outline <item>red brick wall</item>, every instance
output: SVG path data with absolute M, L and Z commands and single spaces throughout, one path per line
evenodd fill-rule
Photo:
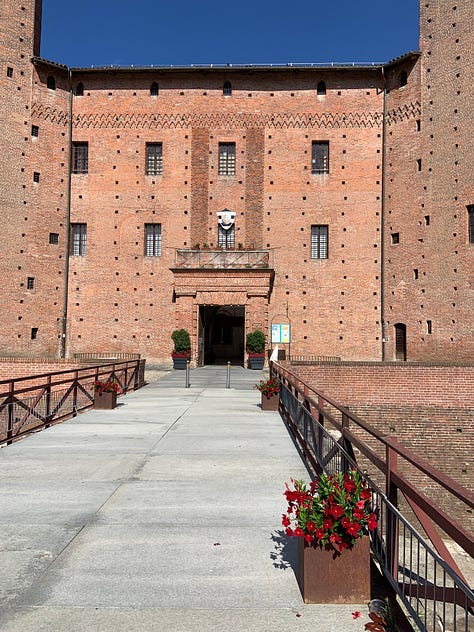
M 55 362 L 48 359 L 34 358 L 35 359 L 27 358 L 0 358 L 0 381 L 33 375 L 38 375 L 47 373 L 80 368 L 83 364 L 71 360 L 55 361 Z

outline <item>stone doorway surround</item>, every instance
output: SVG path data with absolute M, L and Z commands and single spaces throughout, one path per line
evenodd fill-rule
M 239 269 L 173 268 L 174 282 L 174 299 L 176 306 L 176 328 L 184 328 L 188 330 L 191 337 L 192 351 L 192 365 L 198 364 L 199 337 L 199 306 L 234 306 L 239 305 L 245 307 L 245 326 L 244 337 L 249 332 L 255 329 L 260 329 L 268 335 L 269 322 L 268 317 L 269 301 L 273 287 L 274 270 L 270 268 L 259 268 Z

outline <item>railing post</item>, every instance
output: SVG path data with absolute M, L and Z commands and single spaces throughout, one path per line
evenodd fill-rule
M 74 373 L 74 377 L 73 398 L 73 408 L 72 415 L 73 417 L 77 416 L 77 399 L 79 372 L 77 369 Z
M 49 374 L 47 378 L 46 392 L 45 396 L 46 402 L 46 413 L 45 418 L 47 422 L 50 421 L 51 415 L 51 374 Z M 44 427 L 49 427 L 50 423 L 46 423 Z
M 230 373 L 231 365 L 230 361 L 227 362 L 226 381 L 226 388 L 229 389 L 230 387 Z
M 13 380 L 10 382 L 9 393 L 8 413 L 7 430 L 7 445 L 10 445 L 12 443 L 13 433 L 14 399 L 13 401 L 14 395 L 14 386 L 15 382 Z
M 394 580 L 398 582 L 398 523 L 397 516 L 390 512 L 387 516 L 387 559 L 388 567 Z M 398 500 L 397 487 L 392 479 L 392 474 L 397 471 L 397 453 L 388 443 L 386 446 L 386 462 L 387 466 L 386 485 L 386 495 L 391 504 L 396 508 L 398 505 Z
M 190 360 L 188 359 L 186 363 L 185 378 L 185 388 L 189 388 L 190 386 Z

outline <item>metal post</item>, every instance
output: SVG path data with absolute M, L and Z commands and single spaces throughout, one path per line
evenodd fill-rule
M 231 364 L 229 360 L 227 364 L 226 383 L 226 388 L 230 388 L 230 370 Z
M 185 379 L 185 388 L 189 388 L 190 386 L 190 360 L 188 359 L 186 364 Z

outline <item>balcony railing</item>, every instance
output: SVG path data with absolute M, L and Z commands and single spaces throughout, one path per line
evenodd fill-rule
M 193 269 L 199 268 L 208 269 L 264 269 L 273 267 L 273 253 L 269 250 L 210 250 L 188 249 L 178 249 L 176 252 L 176 268 Z

